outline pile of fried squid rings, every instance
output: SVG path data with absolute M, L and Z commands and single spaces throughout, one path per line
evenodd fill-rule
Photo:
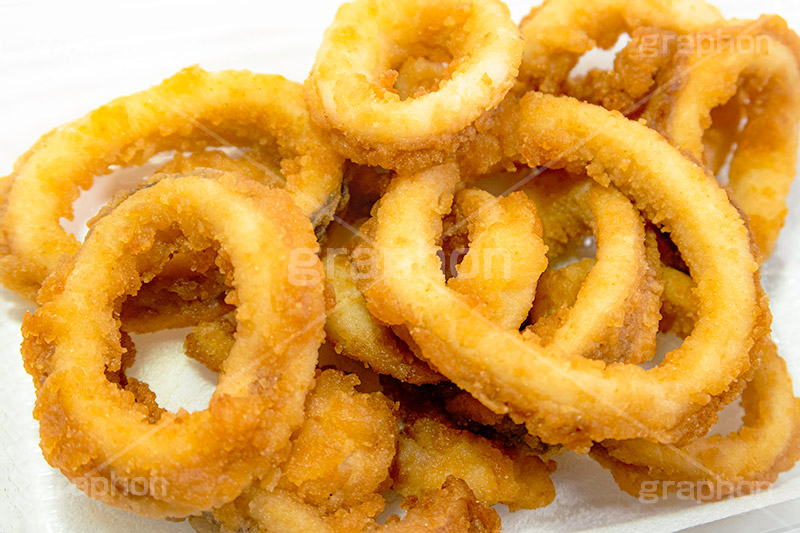
M 192 66 L 144 92 L 120 98 L 44 135 L 0 182 L 0 281 L 39 307 L 23 319 L 22 357 L 35 386 L 42 452 L 46 461 L 92 497 L 144 516 L 189 520 L 198 531 L 498 531 L 501 523 L 493 504 L 533 510 L 553 502 L 555 458 L 570 451 L 590 455 L 633 497 L 654 485 L 660 497 L 689 484 L 699 500 L 738 496 L 765 489 L 800 458 L 800 403 L 770 333 L 772 319 L 759 268 L 772 252 L 787 212 L 787 196 L 796 171 L 800 117 L 800 39 L 779 16 L 729 21 L 703 0 L 546 0 L 516 25 L 500 0 L 356 0 L 341 6 L 326 33 L 306 84 L 244 71 L 207 72 Z M 184 353 L 219 374 L 218 385 L 206 410 L 165 411 L 147 384 L 126 374 L 136 355 L 132 335 L 190 326 Z M 136 189 L 116 195 L 91 221 L 83 244 L 61 228 L 81 190 L 118 167 L 141 165 L 166 152 L 172 156 Z M 609 68 L 574 74 L 586 51 L 612 47 L 624 33 L 631 37 Z M 723 435 L 712 431 L 724 406 L 739 402 L 744 412 L 739 430 Z M 379 520 L 388 488 L 403 496 L 404 515 Z M 665 334 L 679 337 L 678 347 L 665 354 L 656 347 Z

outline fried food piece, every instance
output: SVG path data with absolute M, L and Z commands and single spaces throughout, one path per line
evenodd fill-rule
M 318 248 L 311 223 L 284 190 L 272 189 L 241 177 L 205 170 L 191 176 L 157 176 L 96 222 L 78 255 L 67 256 L 40 291 L 40 309 L 24 317 L 22 354 L 26 369 L 33 378 L 37 394 L 34 416 L 39 420 L 42 452 L 46 460 L 92 497 L 145 516 L 182 518 L 234 500 L 256 477 L 270 476 L 285 459 L 292 434 L 302 425 L 304 399 L 311 386 L 323 331 L 325 307 L 322 266 L 317 261 L 308 265 L 318 276 L 304 284 L 291 283 L 284 259 L 298 248 L 314 251 Z M 194 412 L 162 412 L 155 418 L 151 398 L 138 386 L 132 392 L 120 386 L 119 372 L 124 370 L 129 351 L 121 342 L 119 306 L 147 280 L 159 273 L 180 244 L 190 243 L 198 253 L 214 246 L 225 251 L 232 269 L 230 303 L 235 304 L 238 333 L 207 409 Z M 136 491 L 94 491 L 93 478 L 137 487 Z
M 545 248 L 542 239 L 542 228 L 537 216 L 535 205 L 522 193 L 517 192 L 501 199 L 483 191 L 468 187 L 455 197 L 456 224 L 461 227 L 469 241 L 469 248 L 455 271 L 456 275 L 448 280 L 448 285 L 465 298 L 481 307 L 482 311 L 508 328 L 518 329 L 530 310 L 538 278 L 546 267 Z M 322 258 L 336 303 L 329 313 L 326 328 L 328 339 L 338 352 L 364 363 L 377 372 L 414 384 L 441 382 L 442 377 L 416 355 L 414 342 L 401 330 L 394 330 L 376 321 L 367 308 L 364 298 L 356 284 L 357 271 L 352 263 L 360 261 L 358 256 L 351 256 L 348 247 L 338 247 L 341 240 L 350 240 L 333 234 Z
M 758 354 L 749 352 L 754 340 L 768 335 L 770 319 L 746 225 L 721 189 L 700 169 L 651 129 L 605 110 L 573 99 L 530 92 L 520 102 L 519 133 L 521 154 L 531 166 L 547 165 L 576 173 L 584 171 L 601 184 L 612 184 L 629 197 L 646 216 L 670 233 L 697 279 L 702 313 L 690 338 L 657 367 L 647 371 L 634 364 L 608 365 L 572 354 L 557 353 L 485 319 L 447 288 L 436 252 L 442 219 L 458 182 L 456 167 L 449 165 L 395 178 L 362 231 L 367 237 L 362 245 L 372 260 L 360 270 L 366 275 L 360 286 L 372 314 L 386 323 L 406 326 L 428 361 L 450 380 L 497 413 L 506 413 L 548 443 L 559 443 L 571 449 L 587 450 L 595 440 L 641 437 L 659 442 L 685 442 L 705 433 L 720 408 L 734 399 L 741 390 L 741 382 L 758 364 Z M 712 400 L 698 405 L 697 394 L 706 395 Z M 652 397 L 669 397 L 671 402 L 651 402 Z
M 660 39 L 661 29 L 649 27 L 639 27 L 630 32 L 631 40 L 615 57 L 613 69 L 592 69 L 583 76 L 571 76 L 563 84 L 563 93 L 589 103 L 600 105 L 606 109 L 619 111 L 631 119 L 638 119 L 647 104 L 648 98 L 657 87 L 659 73 L 668 65 L 676 47 L 678 34 L 670 32 L 674 40 Z
M 624 362 L 636 364 L 652 359 L 655 354 L 655 338 L 658 330 L 660 301 L 663 284 L 660 278 L 659 258 L 655 237 L 645 232 L 645 222 L 630 201 L 613 187 L 603 187 L 593 181 L 561 171 L 551 171 L 539 175 L 524 186 L 523 190 L 539 205 L 552 263 L 559 260 L 569 244 L 594 234 L 597 245 L 596 260 L 574 300 L 553 305 L 550 295 L 558 296 L 558 276 L 552 272 L 546 273 L 531 310 L 531 325 L 525 331 L 535 335 L 543 345 L 567 354 L 577 354 L 609 362 Z
M 389 486 L 389 469 L 395 454 L 398 429 L 392 403 L 381 393 L 359 393 L 354 388 L 361 382 L 354 374 L 346 375 L 336 370 L 325 370 L 319 375 L 314 389 L 307 402 L 305 421 L 299 434 L 293 441 L 292 451 L 288 461 L 282 468 L 282 475 L 279 487 L 290 489 L 305 501 L 330 512 L 343 507 L 350 507 L 380 497 L 380 493 Z
M 192 526 L 200 533 L 296 533 L 312 531 L 323 533 L 366 533 L 371 532 L 394 533 L 433 531 L 444 533 L 500 533 L 500 519 L 497 512 L 479 502 L 464 481 L 450 476 L 441 489 L 428 493 L 423 498 L 409 497 L 400 502 L 406 513 L 403 519 L 393 514 L 382 527 L 358 511 L 342 512 L 334 516 L 320 516 L 317 509 L 301 503 L 284 493 L 261 492 L 254 497 L 249 507 L 254 518 L 245 521 L 235 520 L 231 525 L 217 522 L 207 517 L 190 519 Z
M 543 461 L 535 455 L 525 455 L 514 449 L 505 449 L 494 442 L 465 430 L 457 429 L 436 418 L 422 415 L 415 419 L 408 421 L 400 435 L 398 450 L 393 473 L 394 483 L 392 488 L 405 496 L 421 496 L 437 488 L 450 475 L 463 479 L 481 502 L 487 505 L 499 503 L 508 505 L 511 510 L 540 508 L 550 504 L 555 496 L 555 490 L 549 475 L 555 470 L 555 463 Z
M 406 498 L 400 505 L 408 512 L 403 519 L 389 517 L 386 524 L 377 530 L 385 533 L 396 533 L 422 531 L 434 531 L 446 533 L 468 532 L 473 533 L 500 531 L 500 519 L 496 512 L 477 501 L 469 487 L 464 481 L 451 476 L 447 478 L 441 490 L 428 493 L 420 499 L 413 497 Z
M 708 435 L 682 447 L 667 446 L 639 439 L 624 441 L 605 441 L 592 447 L 591 456 L 611 472 L 622 490 L 638 498 L 659 498 L 673 491 L 688 494 L 699 500 L 716 500 L 729 496 L 739 496 L 766 489 L 781 473 L 790 470 L 800 458 L 800 398 L 795 397 L 790 376 L 771 339 L 767 338 L 753 346 L 753 351 L 761 351 L 762 362 L 742 393 L 741 400 L 745 412 L 740 429 L 727 435 Z M 665 269 L 671 272 L 664 277 L 667 281 L 663 311 L 665 318 L 662 330 L 684 336 L 689 333 L 698 314 L 697 302 L 692 293 L 695 285 L 688 276 L 672 269 Z
M 667 83 L 667 90 L 654 93 L 643 116 L 650 126 L 659 131 L 676 146 L 713 169 L 719 162 L 721 150 L 716 147 L 711 149 L 712 160 L 706 159 L 705 132 L 712 123 L 712 110 L 733 100 L 743 103 L 741 110 L 746 121 L 740 130 L 738 121 L 733 130 L 736 145 L 729 172 L 729 185 L 733 198 L 747 216 L 763 260 L 770 257 L 787 212 L 786 198 L 796 174 L 798 145 L 800 141 L 800 37 L 788 28 L 784 20 L 776 16 L 764 16 L 757 20 L 720 23 L 684 40 L 667 67 L 659 75 L 659 81 Z
M 158 275 L 144 283 L 134 296 L 126 298 L 122 305 L 120 316 L 123 323 L 123 329 L 131 333 L 147 333 L 168 329 L 192 327 L 202 322 L 212 322 L 233 311 L 235 307 L 225 302 L 231 288 L 225 274 L 232 269 L 213 247 L 202 251 L 191 251 L 185 245 L 182 250 L 173 253 Z
M 718 9 L 702 0 L 662 0 L 655 2 L 632 0 L 597 0 L 590 2 L 579 0 L 546 0 L 539 6 L 533 8 L 520 24 L 520 29 L 526 43 L 519 78 L 524 90 L 532 89 L 552 94 L 563 94 L 570 73 L 582 55 L 596 47 L 610 49 L 622 34 L 643 26 L 663 28 L 683 34 L 698 30 L 722 19 Z
M 16 162 L 0 211 L 0 282 L 17 293 L 32 300 L 47 275 L 52 272 L 63 255 L 76 253 L 79 242 L 60 226 L 59 219 L 72 217 L 72 205 L 82 189 L 88 189 L 96 176 L 105 175 L 114 165 L 127 166 L 143 164 L 157 153 L 172 150 L 198 152 L 209 146 L 229 145 L 258 149 L 260 158 L 271 157 L 269 168 L 279 169 L 284 187 L 315 226 L 326 226 L 338 205 L 341 194 L 343 160 L 312 125 L 302 97 L 302 86 L 278 76 L 256 74 L 246 71 L 227 71 L 209 73 L 197 67 L 189 67 L 150 89 L 116 99 L 78 119 L 46 134 Z
M 336 149 L 356 163 L 404 171 L 424 168 L 450 159 L 476 136 L 475 122 L 499 103 L 515 82 L 524 44 L 506 6 L 498 0 L 470 0 L 466 2 L 410 0 L 355 0 L 340 7 L 331 26 L 327 29 L 311 72 L 305 84 L 305 96 L 314 121 L 328 132 Z M 434 67 L 424 72 L 421 66 L 437 63 L 444 68 Z M 397 88 L 398 71 L 404 73 Z
M 447 280 L 447 286 L 461 295 L 482 305 L 482 311 L 492 320 L 509 329 L 518 329 L 529 313 L 539 278 L 547 266 L 546 247 L 542 238 L 542 224 L 537 215 L 536 205 L 520 192 L 514 192 L 504 197 L 496 197 L 488 192 L 468 187 L 456 194 L 454 201 L 456 212 L 456 224 L 466 226 L 469 240 L 468 249 L 461 262 L 455 268 L 455 276 Z
M 488 506 L 503 502 L 513 510 L 543 507 L 552 502 L 555 492 L 550 476 L 557 465 L 539 456 L 547 450 L 524 430 L 524 426 L 516 426 L 508 419 L 490 412 L 466 393 L 447 383 L 434 385 L 412 386 L 387 377 L 381 377 L 382 390 L 398 404 L 399 412 L 404 424 L 392 473 L 394 481 L 393 489 L 405 496 L 420 496 L 438 488 L 442 482 L 451 475 L 464 480 L 480 501 Z
M 435 383 L 443 380 L 442 376 L 414 354 L 409 348 L 390 328 L 375 321 L 367 308 L 365 300 L 355 283 L 354 274 L 355 270 L 348 255 L 341 253 L 330 255 L 323 255 L 322 261 L 326 271 L 326 277 L 335 295 L 336 303 L 328 315 L 325 326 L 328 341 L 340 353 L 367 365 L 376 372 L 391 375 L 403 381 L 414 384 Z
M 374 518 L 384 509 L 384 500 L 380 493 L 391 485 L 389 474 L 396 451 L 398 427 L 393 404 L 382 393 L 362 393 L 355 390 L 360 382 L 357 376 L 330 369 L 318 374 L 314 388 L 306 399 L 306 417 L 302 427 L 293 439 L 291 453 L 277 481 L 266 479 L 254 485 L 234 502 L 213 511 L 213 524 L 221 531 L 361 531 L 374 524 Z
M 231 315 L 227 315 L 216 320 L 197 323 L 184 341 L 184 351 L 187 356 L 199 362 L 212 371 L 218 373 L 222 371 L 223 364 L 235 342 L 234 335 L 236 329 L 235 318 Z

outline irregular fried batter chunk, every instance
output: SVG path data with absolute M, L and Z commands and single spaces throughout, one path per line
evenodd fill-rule
M 255 484 L 234 502 L 213 511 L 213 519 L 220 531 L 350 531 L 362 529 L 384 509 L 383 491 L 391 485 L 390 468 L 395 455 L 398 427 L 392 402 L 380 393 L 362 393 L 355 390 L 360 382 L 357 376 L 330 369 L 318 374 L 314 388 L 306 399 L 306 416 L 303 426 L 293 439 L 291 454 L 283 466 L 279 480 L 264 479 Z
M 450 475 L 463 479 L 481 502 L 490 505 L 501 503 L 508 505 L 511 510 L 539 508 L 550 504 L 555 496 L 555 490 L 549 475 L 555 470 L 555 463 L 543 461 L 535 455 L 525 455 L 514 449 L 505 449 L 498 444 L 468 431 L 457 429 L 441 420 L 431 417 L 423 416 L 407 423 L 400 435 L 398 453 L 393 470 L 394 484 L 392 488 L 405 496 L 421 496 L 435 489 Z
M 500 519 L 496 512 L 477 501 L 468 485 L 462 480 L 449 476 L 440 490 L 429 492 L 419 499 L 412 497 L 407 498 L 400 504 L 408 512 L 403 519 L 390 518 L 385 525 L 377 530 L 386 533 L 394 533 L 422 531 L 433 531 L 444 533 L 468 532 L 473 533 L 500 531 Z
M 464 481 L 450 476 L 441 488 L 430 492 L 419 498 L 412 496 L 402 500 L 401 507 L 407 511 L 403 519 L 396 515 L 390 516 L 385 525 L 380 525 L 359 510 L 340 511 L 332 515 L 322 516 L 317 508 L 304 504 L 291 496 L 281 492 L 258 492 L 246 507 L 239 509 L 247 514 L 246 519 L 241 512 L 234 511 L 228 520 L 223 523 L 208 516 L 190 518 L 190 523 L 198 533 L 302 533 L 308 532 L 335 533 L 381 532 L 386 533 L 412 533 L 432 531 L 439 533 L 496 533 L 500 531 L 500 519 L 496 511 L 479 502 Z

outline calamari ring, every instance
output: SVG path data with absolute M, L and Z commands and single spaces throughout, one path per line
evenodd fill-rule
M 459 224 L 470 238 L 469 249 L 456 269 L 456 275 L 448 280 L 448 286 L 480 307 L 485 314 L 505 327 L 518 329 L 531 308 L 537 281 L 547 264 L 541 224 L 536 215 L 536 206 L 522 193 L 513 193 L 500 199 L 484 191 L 468 188 L 457 193 L 454 208 L 460 213 Z M 339 248 L 339 226 L 334 226 L 330 245 L 323 253 L 323 263 L 328 281 L 334 293 L 336 304 L 327 316 L 326 331 L 329 342 L 340 352 L 369 366 L 377 372 L 390 375 L 402 381 L 415 384 L 442 382 L 443 377 L 415 355 L 415 343 L 401 330 L 395 330 L 376 321 L 368 309 L 365 299 L 357 286 L 355 264 L 364 259 L 355 254 L 351 259 L 346 248 Z
M 440 166 L 419 174 L 395 177 L 364 229 L 375 261 L 364 267 L 373 274 L 361 287 L 372 313 L 385 323 L 406 325 L 430 362 L 447 377 L 497 413 L 506 413 L 548 443 L 560 443 L 571 449 L 586 450 L 595 440 L 643 437 L 658 442 L 681 442 L 705 433 L 721 406 L 731 401 L 741 389 L 739 383 L 760 362 L 750 354 L 754 339 L 768 334 L 770 319 L 745 223 L 712 179 L 653 130 L 596 106 L 540 93 L 528 93 L 521 101 L 520 137 L 524 156 L 531 165 L 547 164 L 576 172 L 583 170 L 600 183 L 613 182 L 647 217 L 670 232 L 697 280 L 700 315 L 691 336 L 659 366 L 647 371 L 636 365 L 613 365 L 551 350 L 486 320 L 445 285 L 435 249 L 442 218 L 459 178 L 454 165 Z
M 624 362 L 636 364 L 652 359 L 655 353 L 661 295 L 663 289 L 657 245 L 653 235 L 645 232 L 644 220 L 628 199 L 613 188 L 601 186 L 587 179 L 577 179 L 564 172 L 552 171 L 537 176 L 522 188 L 539 206 L 547 245 L 558 255 L 568 243 L 594 232 L 597 245 L 597 258 L 575 299 L 568 302 L 552 301 L 553 275 L 541 280 L 547 284 L 537 294 L 531 313 L 531 324 L 526 331 L 536 334 L 543 346 L 568 354 L 579 354 L 608 362 Z
M 789 29 L 784 20 L 776 16 L 764 16 L 755 21 L 729 23 L 713 27 L 691 36 L 675 54 L 671 66 L 659 76 L 666 82 L 666 90 L 654 93 L 642 117 L 676 146 L 700 161 L 705 161 L 704 132 L 712 122 L 711 112 L 715 108 L 728 102 L 740 92 L 746 95 L 743 111 L 747 120 L 740 132 L 737 124 L 736 146 L 729 172 L 729 186 L 737 203 L 748 217 L 755 239 L 764 260 L 770 256 L 787 214 L 786 198 L 796 173 L 798 143 L 800 134 L 800 37 Z
M 162 244 L 170 250 L 170 257 L 154 278 L 148 275 L 134 297 L 125 300 L 120 311 L 123 330 L 129 333 L 148 333 L 169 329 L 193 327 L 200 323 L 217 321 L 234 310 L 234 306 L 225 302 L 232 280 L 227 273 L 233 270 L 224 257 L 213 247 L 203 250 L 195 250 L 183 236 L 176 236 L 175 241 Z M 125 200 L 139 189 L 149 187 L 151 180 L 146 180 L 133 189 L 119 192 L 110 199 L 86 225 L 90 230 L 101 219 L 111 213 Z M 179 174 L 195 174 L 201 169 L 189 167 L 188 161 L 198 161 L 193 154 L 186 158 L 180 154 L 161 169 L 180 170 Z M 240 165 L 241 160 L 231 160 L 229 165 L 223 162 L 220 166 L 241 177 L 261 182 L 260 177 L 248 172 L 237 172 L 246 168 Z M 212 151 L 199 153 L 203 160 L 211 162 L 205 155 L 206 153 L 217 163 L 217 154 L 227 158 L 223 152 Z M 222 169 L 216 168 L 211 171 L 216 173 Z
M 745 414 L 743 428 L 726 436 L 706 436 L 680 448 L 637 439 L 624 441 L 607 440 L 593 446 L 591 456 L 611 472 L 622 489 L 635 497 L 662 497 L 666 492 L 679 490 L 680 485 L 668 481 L 679 482 L 698 499 L 719 499 L 731 494 L 740 495 L 766 488 L 782 472 L 789 470 L 800 458 L 800 399 L 794 398 L 791 379 L 771 340 L 766 337 L 752 348 L 762 352 L 763 361 L 742 393 Z M 697 301 L 693 293 L 695 285 L 689 276 L 677 270 L 664 266 L 665 287 L 660 330 L 685 337 L 691 334 L 697 315 Z M 587 259 L 543 275 L 541 283 L 551 298 L 565 304 L 574 299 L 594 261 Z M 555 274 L 559 279 L 557 291 L 547 286 Z
M 525 48 L 519 77 L 523 90 L 532 89 L 553 94 L 562 94 L 570 74 L 582 55 L 596 47 L 608 49 L 614 45 L 621 34 L 643 26 L 653 26 L 681 33 L 689 33 L 722 20 L 720 12 L 714 7 L 702 0 L 661 0 L 657 2 L 630 0 L 598 0 L 588 3 L 582 0 L 546 0 L 542 5 L 534 8 L 520 23 L 520 30 L 525 41 Z
M 563 93 L 583 101 L 603 106 L 607 109 L 620 111 L 630 118 L 638 118 L 647 102 L 647 96 L 655 89 L 659 72 L 668 64 L 674 51 L 674 45 L 677 39 L 671 41 L 661 40 L 657 37 L 663 33 L 660 29 L 643 27 L 631 31 L 631 41 L 615 56 L 613 69 L 593 68 L 584 75 L 570 76 L 563 84 Z M 675 33 L 669 33 L 673 37 L 677 37 Z
M 328 223 L 341 195 L 342 161 L 311 124 L 302 96 L 302 87 L 279 76 L 254 74 L 246 71 L 226 71 L 210 73 L 191 66 L 148 90 L 114 100 L 79 119 L 48 133 L 17 161 L 10 177 L 12 181 L 4 206 L 0 206 L 0 282 L 16 292 L 33 300 L 42 282 L 63 255 L 76 253 L 79 242 L 61 228 L 59 219 L 72 217 L 72 204 L 81 190 L 88 188 L 96 175 L 106 173 L 112 165 L 140 165 L 159 152 L 170 150 L 187 151 L 227 143 L 239 146 L 255 147 L 274 155 L 286 180 L 286 188 L 304 212 L 318 224 Z
M 38 392 L 34 415 L 40 422 L 41 449 L 46 460 L 82 489 L 111 505 L 153 517 L 184 517 L 233 500 L 256 476 L 269 475 L 284 458 L 292 433 L 302 425 L 304 398 L 311 387 L 323 330 L 325 308 L 321 263 L 307 266 L 317 277 L 300 284 L 291 278 L 287 263 L 295 249 L 318 249 L 311 224 L 286 193 L 228 174 L 200 172 L 196 176 L 155 178 L 97 222 L 77 254 L 66 258 L 40 291 L 41 309 L 24 317 L 22 355 Z M 135 403 L 135 397 L 109 380 L 106 373 L 121 368 L 120 321 L 117 314 L 123 298 L 138 291 L 142 276 L 157 273 L 171 255 L 161 238 L 181 234 L 199 251 L 216 244 L 232 266 L 232 290 L 229 301 L 236 304 L 237 337 L 219 378 L 219 384 L 205 411 L 163 413 L 155 424 L 149 423 L 147 406 Z M 91 491 L 91 479 L 132 483 L 136 480 L 147 480 L 141 491 Z M 252 268 L 253 258 L 258 258 L 258 268 Z
M 330 132 L 335 148 L 354 162 L 391 169 L 418 169 L 450 159 L 459 148 L 468 144 L 475 135 L 473 122 L 498 104 L 515 82 L 523 45 L 506 6 L 498 0 L 402 0 L 357 0 L 340 6 L 332 25 L 327 29 L 306 85 L 306 97 L 313 120 Z M 403 99 L 392 86 L 405 61 L 421 58 L 448 65 L 433 91 Z
M 455 206 L 459 215 L 458 224 L 465 225 L 468 231 L 469 247 L 461 262 L 456 268 L 455 276 L 447 280 L 447 286 L 464 297 L 473 299 L 487 317 L 508 329 L 518 329 L 526 318 L 532 306 L 538 280 L 547 267 L 546 247 L 542 238 L 543 229 L 535 204 L 520 192 L 514 192 L 504 197 L 496 197 L 488 192 L 468 187 L 455 195 Z
M 701 500 L 716 500 L 731 495 L 741 495 L 766 488 L 800 459 L 800 400 L 794 396 L 791 378 L 772 341 L 767 338 L 753 346 L 755 350 L 761 350 L 763 361 L 742 393 L 742 405 L 745 412 L 740 429 L 727 435 L 706 436 L 680 448 L 653 443 L 639 439 L 624 441 L 605 441 L 594 446 L 590 455 L 611 472 L 622 490 L 636 497 L 659 497 L 691 485 L 691 496 Z M 665 330 L 685 337 L 690 331 L 698 311 L 692 294 L 693 282 L 684 274 L 669 268 L 670 272 L 665 293 L 664 312 L 667 319 Z

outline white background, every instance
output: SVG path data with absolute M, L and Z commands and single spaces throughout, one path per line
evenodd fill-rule
M 339 0 L 260 2 L 199 0 L 172 2 L 109 2 L 105 1 L 37 2 L 0 0 L 0 175 L 10 173 L 14 160 L 48 129 L 79 116 L 112 98 L 151 86 L 185 66 L 198 63 L 206 69 L 239 68 L 278 73 L 299 81 L 306 77 L 325 27 L 332 19 Z M 0 354 L 3 363 L 0 380 L 0 531 L 189 531 L 189 526 L 143 519 L 89 500 L 45 464 L 38 450 L 37 426 L 31 415 L 34 397 L 30 379 L 23 371 L 19 355 L 19 323 L 27 304 L 0 288 Z M 554 477 L 558 497 L 549 508 L 504 517 L 504 529 L 562 531 L 606 526 L 621 531 L 671 531 L 797 498 L 800 494 L 800 468 L 783 476 L 773 489 L 763 495 L 710 505 L 671 501 L 648 507 L 620 493 L 606 472 L 583 458 L 567 456 Z M 790 199 L 792 213 L 773 259 L 765 266 L 765 284 L 771 296 L 776 340 L 800 382 L 800 329 L 796 325 L 800 310 L 800 194 L 796 185 Z M 174 353 L 181 343 L 173 334 L 146 339 L 147 361 L 136 374 L 149 380 L 167 407 L 200 405 L 213 387 L 213 379 Z M 800 521 L 800 508 L 791 502 L 699 529 L 706 532 L 726 528 L 734 530 L 767 531 Z M 717 1 L 726 16 L 753 17 L 761 13 L 779 13 L 800 30 L 800 6 L 794 0 Z M 537 0 L 509 2 L 514 19 L 518 21 Z M 78 211 L 77 218 L 87 218 L 91 200 Z M 178 378 L 195 388 L 177 386 Z

